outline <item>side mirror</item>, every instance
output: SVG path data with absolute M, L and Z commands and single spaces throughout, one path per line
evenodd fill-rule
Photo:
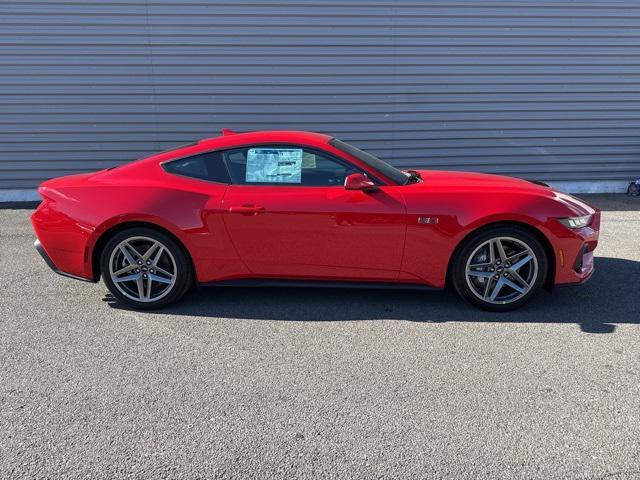
M 377 190 L 379 188 L 367 176 L 361 173 L 354 173 L 349 175 L 345 178 L 344 187 L 347 190 L 359 190 L 365 192 L 372 192 Z

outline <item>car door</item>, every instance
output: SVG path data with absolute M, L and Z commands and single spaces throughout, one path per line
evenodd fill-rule
M 405 233 L 405 206 L 395 186 L 381 186 L 376 192 L 351 191 L 344 188 L 345 176 L 361 171 L 347 162 L 322 151 L 295 146 L 279 145 L 260 145 L 225 151 L 224 156 L 232 181 L 223 198 L 224 221 L 231 239 L 244 263 L 253 275 L 298 278 L 372 280 L 396 280 L 401 265 Z

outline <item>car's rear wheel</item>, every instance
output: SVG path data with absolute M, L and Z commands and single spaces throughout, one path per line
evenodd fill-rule
M 164 307 L 178 300 L 185 294 L 192 282 L 193 275 L 191 265 L 182 247 L 167 235 L 149 228 L 131 228 L 118 233 L 107 242 L 101 256 L 101 269 L 104 281 L 112 294 L 119 300 L 138 309 L 152 309 Z
M 451 278 L 453 285 L 460 296 L 469 302 L 481 308 L 492 311 L 503 311 L 512 310 L 521 306 L 534 296 L 544 282 L 548 269 L 548 263 L 544 248 L 536 237 L 525 229 L 515 226 L 496 226 L 480 231 L 467 240 L 458 251 L 452 265 Z

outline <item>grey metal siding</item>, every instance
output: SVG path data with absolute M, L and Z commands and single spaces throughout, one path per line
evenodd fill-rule
M 242 131 L 261 129 L 300 129 L 326 132 L 356 144 L 399 166 L 478 170 L 546 180 L 627 180 L 640 172 L 640 3 L 636 1 L 544 1 L 490 0 L 405 1 L 353 0 L 320 2 L 316 0 L 244 1 L 113 0 L 15 1 L 0 1 L 0 189 L 32 188 L 45 178 L 112 166 L 176 145 L 216 134 L 223 126 Z

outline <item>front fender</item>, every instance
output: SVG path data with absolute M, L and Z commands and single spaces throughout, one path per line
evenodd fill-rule
M 445 286 L 450 261 L 460 243 L 472 233 L 489 225 L 504 222 L 511 222 L 525 225 L 538 231 L 549 245 L 553 245 L 555 217 L 567 216 L 569 209 L 551 195 L 540 195 L 517 191 L 499 192 L 434 192 L 427 194 L 423 193 L 407 199 L 407 233 L 401 278 L 408 281 L 417 279 L 440 289 Z M 426 216 L 438 219 L 437 223 L 423 224 L 419 219 Z

